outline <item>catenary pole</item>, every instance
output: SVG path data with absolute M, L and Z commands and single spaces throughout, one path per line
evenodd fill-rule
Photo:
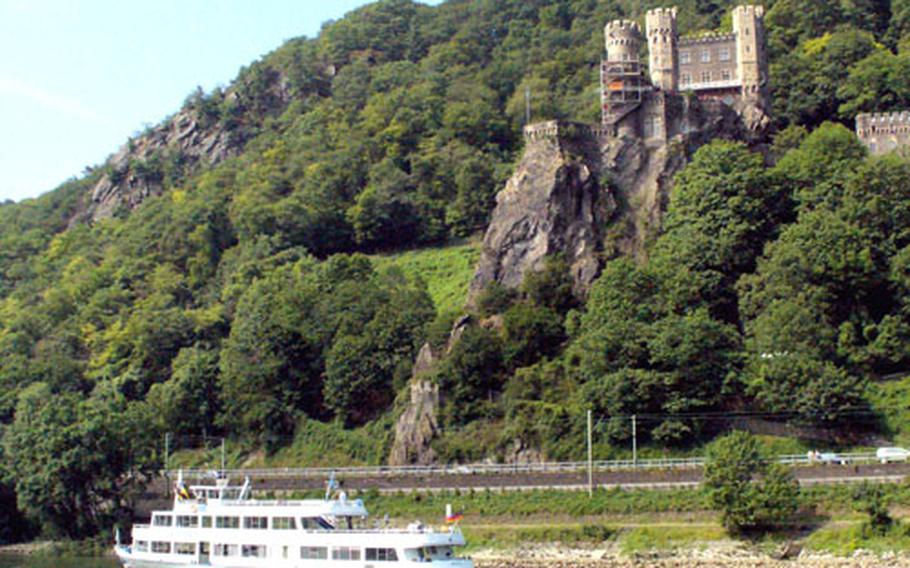
M 587 450 L 588 472 L 588 487 L 589 497 L 593 497 L 593 460 L 592 437 L 592 410 L 587 410 Z
M 637 416 L 633 414 L 632 417 L 632 452 L 633 466 L 637 466 Z

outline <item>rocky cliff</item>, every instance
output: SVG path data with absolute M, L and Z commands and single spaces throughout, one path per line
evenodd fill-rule
M 759 143 L 769 123 L 767 116 L 757 107 L 744 104 L 736 107 L 679 95 L 664 97 L 668 138 L 646 140 L 638 136 L 610 134 L 604 127 L 565 123 L 548 123 L 526 129 L 526 147 L 516 171 L 499 194 L 484 240 L 482 254 L 471 287 L 471 300 L 489 283 L 495 281 L 509 288 L 519 287 L 526 273 L 541 269 L 546 256 L 562 254 L 571 265 L 577 295 L 582 296 L 596 277 L 604 259 L 620 254 L 642 257 L 650 239 L 656 235 L 671 192 L 673 178 L 697 148 L 713 139 L 722 138 Z
M 240 138 L 219 124 L 205 127 L 192 109 L 184 109 L 160 125 L 124 145 L 106 162 L 109 170 L 92 189 L 90 200 L 82 218 L 93 221 L 108 217 L 123 209 L 132 210 L 144 201 L 147 197 L 161 193 L 165 176 L 168 170 L 176 168 L 182 171 L 190 171 L 198 165 L 214 165 L 235 154 L 240 149 Z
M 491 282 L 496 281 L 510 288 L 518 287 L 528 271 L 541 269 L 546 257 L 561 253 L 570 266 L 579 292 L 583 291 L 597 275 L 604 227 L 617 207 L 611 190 L 600 175 L 601 165 L 597 147 L 581 133 L 566 136 L 545 136 L 527 145 L 517 169 L 497 197 L 497 204 L 483 242 L 482 255 L 471 286 L 472 297 Z
M 419 352 L 413 367 L 408 399 L 404 412 L 399 416 L 395 429 L 395 436 L 389 459 L 389 465 L 424 465 L 434 463 L 436 456 L 430 444 L 439 432 L 438 412 L 441 401 L 439 387 L 428 375 L 440 358 L 449 352 L 458 341 L 466 328 L 470 323 L 470 317 L 462 317 L 455 323 L 446 346 L 439 355 L 435 354 L 430 344 L 426 342 Z

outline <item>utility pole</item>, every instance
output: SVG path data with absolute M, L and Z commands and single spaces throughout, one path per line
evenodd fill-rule
M 170 433 L 166 431 L 165 436 L 165 451 L 164 466 L 167 490 L 167 494 L 170 495 L 171 487 L 169 480 L 169 461 L 170 439 Z
M 587 410 L 587 450 L 588 472 L 588 487 L 589 497 L 593 497 L 593 461 L 592 438 L 592 410 Z
M 226 469 L 226 450 L 225 439 L 226 438 L 222 437 L 221 444 L 221 472 L 223 477 Z
M 637 466 L 637 416 L 632 414 L 632 444 L 633 466 Z
M 531 92 L 529 87 L 526 87 L 525 93 L 526 105 L 526 118 L 525 125 L 530 124 L 531 118 Z
M 165 453 L 164 466 L 165 472 L 169 472 L 169 462 L 170 440 L 170 434 L 169 432 L 165 434 Z

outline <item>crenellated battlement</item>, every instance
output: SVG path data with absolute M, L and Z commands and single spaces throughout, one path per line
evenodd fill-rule
M 673 8 L 657 8 L 647 11 L 646 16 L 646 22 L 647 36 L 652 37 L 659 35 L 675 35 L 677 28 L 677 10 L 674 6 Z
M 619 34 L 628 33 L 632 33 L 641 34 L 641 29 L 638 23 L 632 20 L 614 20 L 606 24 L 605 29 L 605 33 L 615 33 Z
M 707 33 L 694 36 L 681 37 L 679 40 L 679 47 L 685 47 L 696 45 L 713 44 L 734 42 L 736 39 L 736 35 L 732 33 Z
M 764 17 L 765 12 L 763 6 L 757 5 L 741 5 L 734 8 L 732 12 L 734 17 L 742 17 L 759 19 Z
M 900 112 L 878 113 L 864 113 L 857 115 L 856 120 L 858 126 L 861 124 L 865 126 L 876 127 L 901 126 L 905 126 L 910 125 L 910 111 L 898 111 Z
M 856 133 L 859 138 L 872 154 L 882 154 L 897 150 L 905 152 L 910 145 L 910 111 L 901 111 L 886 113 L 863 113 L 856 116 Z
M 613 130 L 609 125 L 591 124 L 559 120 L 552 120 L 528 125 L 524 127 L 523 132 L 526 142 L 535 142 L 547 140 L 573 139 L 586 138 L 594 141 L 614 136 Z

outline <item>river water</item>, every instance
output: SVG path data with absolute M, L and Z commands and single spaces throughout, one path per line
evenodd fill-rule
M 0 555 L 0 568 L 118 568 L 119 564 L 114 559 L 101 559 L 95 558 L 89 559 L 67 558 L 41 558 L 22 556 L 14 556 Z

